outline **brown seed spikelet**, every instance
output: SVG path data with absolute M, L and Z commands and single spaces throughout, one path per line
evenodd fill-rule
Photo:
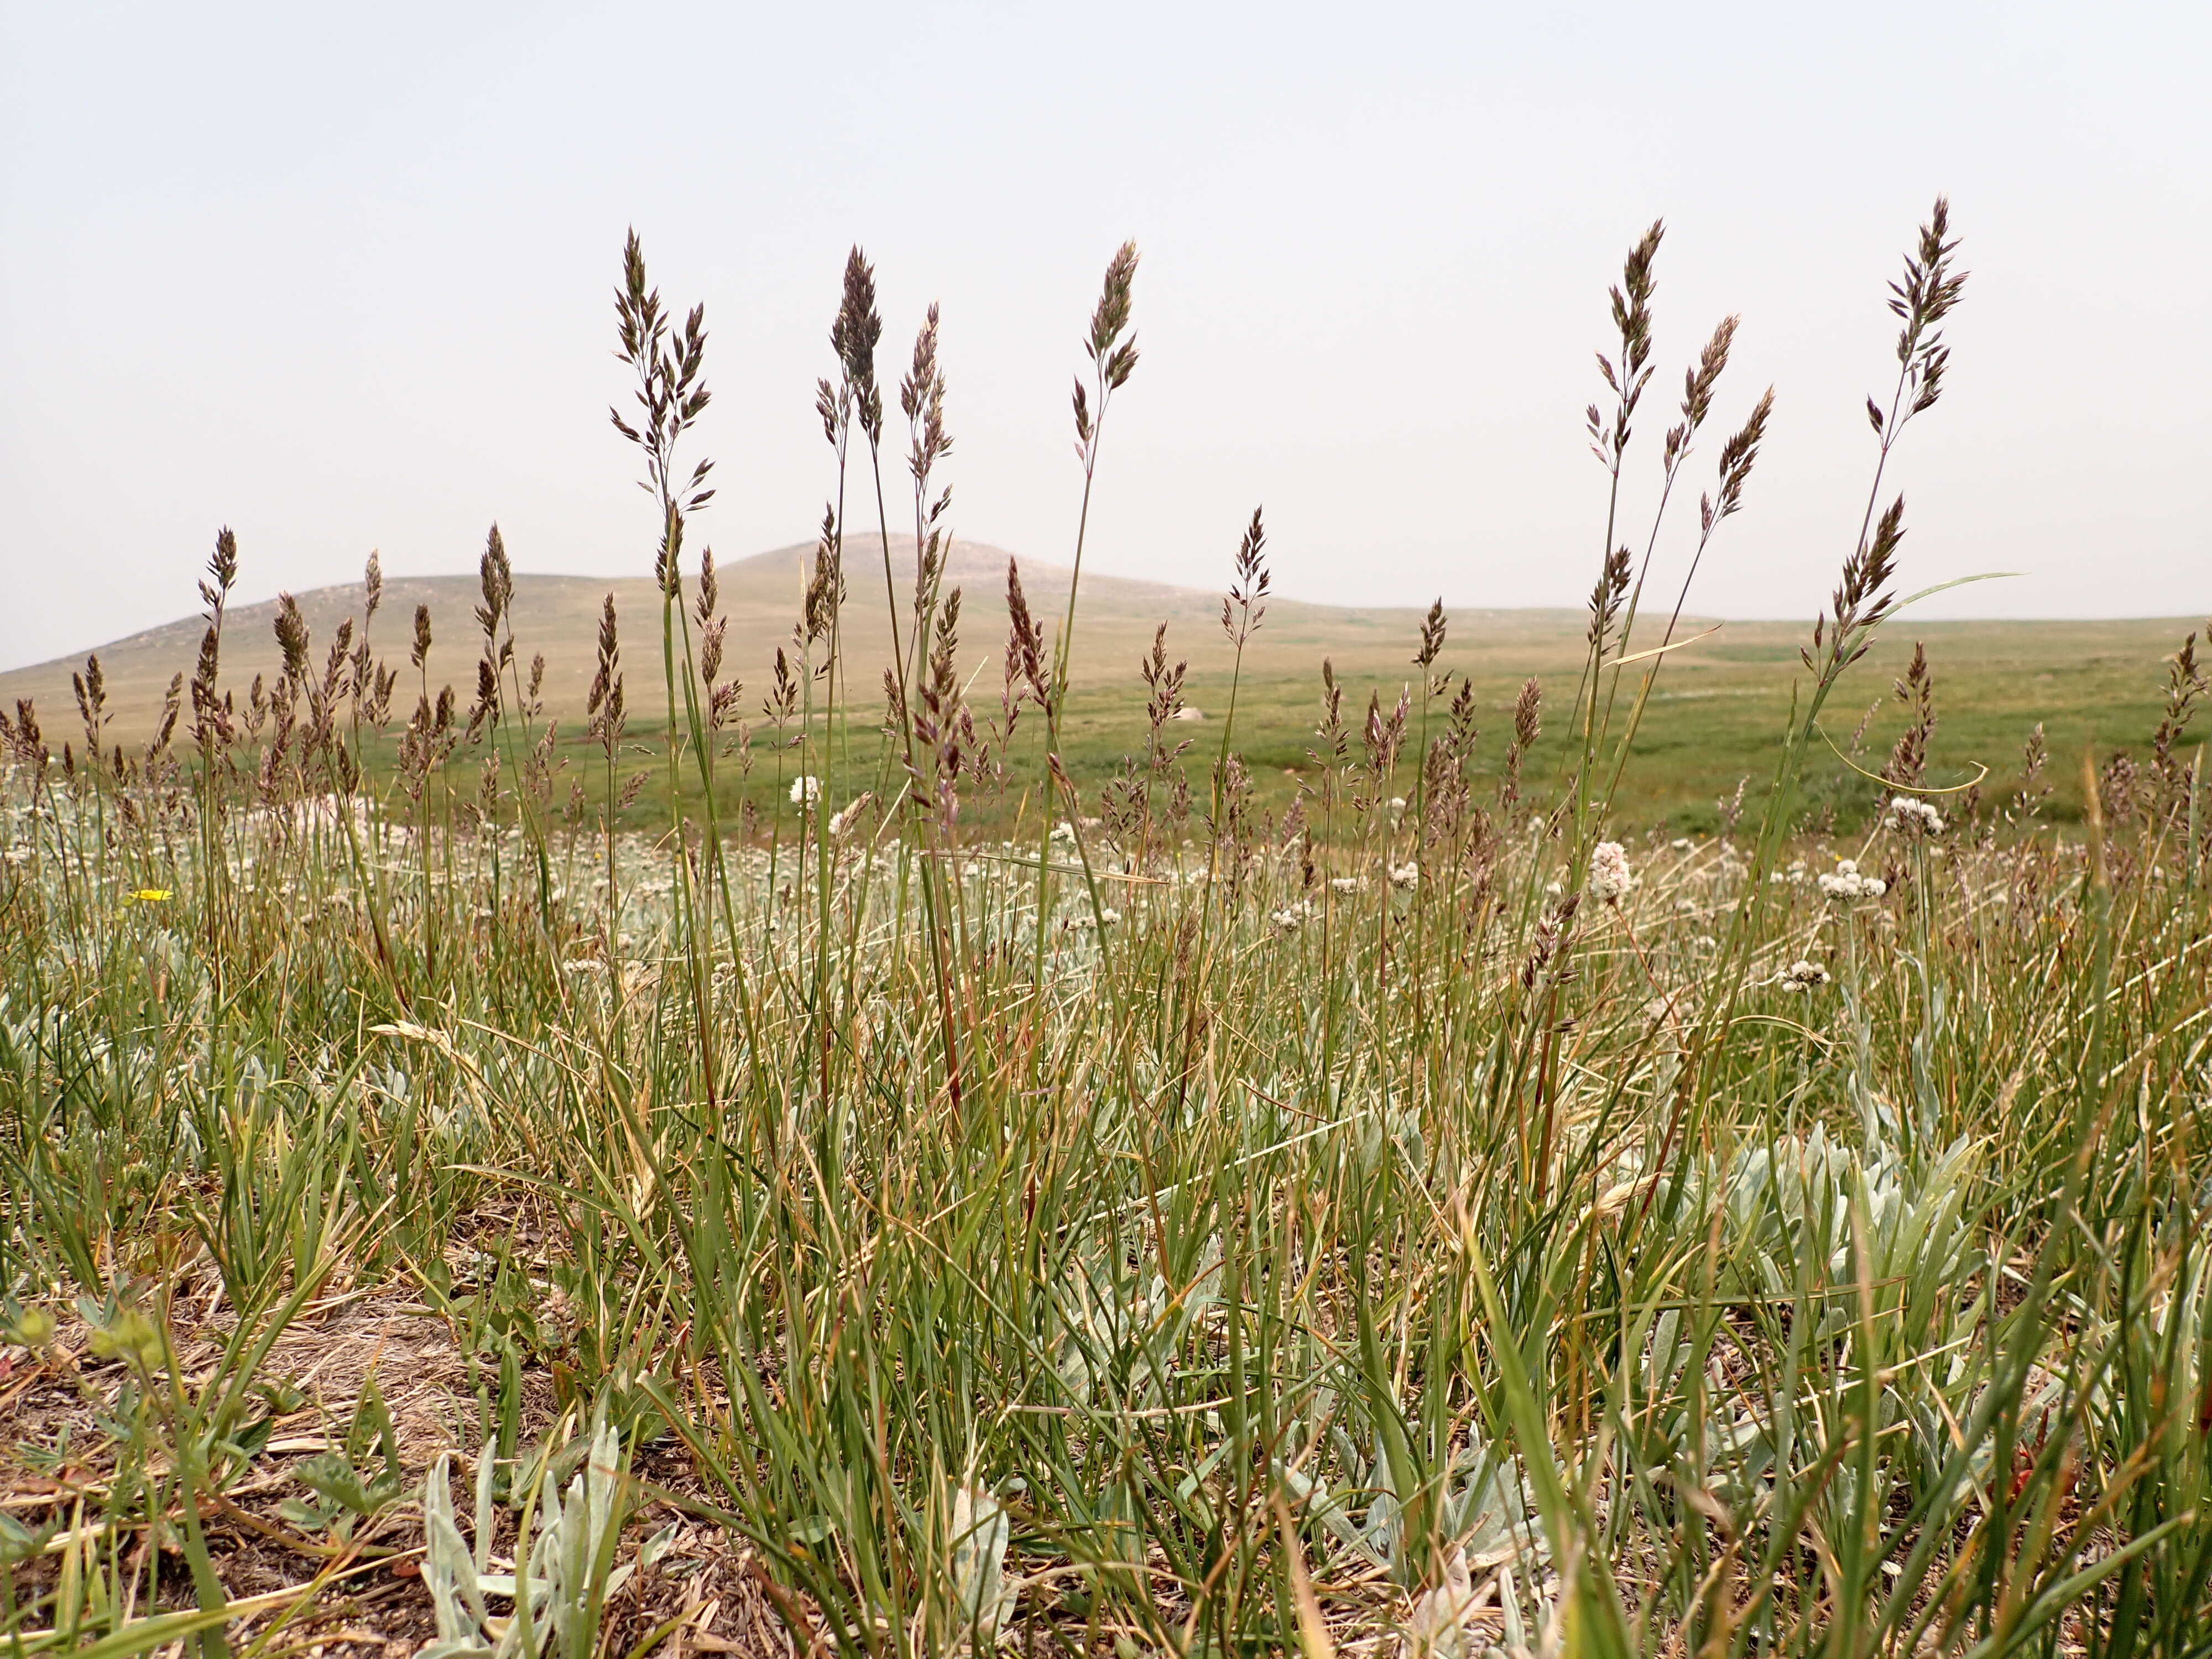
M 82 674 L 71 673 L 72 687 L 86 733 L 88 751 L 96 757 L 101 743 L 100 733 L 106 721 L 104 675 L 97 653 L 88 655 Z
M 286 677 L 295 685 L 305 684 L 309 671 L 309 630 L 295 598 L 289 591 L 279 594 L 278 609 L 274 625 L 275 636 L 281 648 Z
M 489 529 L 478 568 L 483 600 L 474 613 L 489 644 L 492 641 L 507 612 L 513 592 L 512 569 L 499 527 L 495 522 Z
M 1240 542 L 1232 581 L 1222 607 L 1221 623 L 1224 635 L 1240 648 L 1262 624 L 1271 581 L 1264 562 L 1266 536 L 1261 509 L 1256 507 Z
M 1096 415 L 1090 407 L 1090 392 L 1079 377 L 1075 380 L 1073 401 L 1079 453 L 1087 467 L 1095 462 L 1095 442 L 1105 398 L 1128 380 L 1139 357 L 1135 338 L 1127 334 L 1133 312 L 1133 281 L 1139 257 L 1133 240 L 1123 243 L 1109 261 L 1084 347 L 1091 360 L 1101 404 Z
M 1425 669 L 1432 666 L 1440 655 L 1445 641 L 1447 630 L 1445 615 L 1440 595 L 1431 605 L 1421 627 L 1419 648 L 1414 659 L 1414 664 Z
M 1773 406 L 1774 392 L 1771 386 L 1762 395 L 1742 428 L 1724 443 L 1720 460 L 1717 503 L 1710 496 L 1700 502 L 1703 532 L 1709 534 L 1715 524 L 1740 510 L 1744 489 L 1754 465 Z
M 883 418 L 882 396 L 875 378 L 874 354 L 884 329 L 877 305 L 872 267 L 857 244 L 849 252 L 840 306 L 831 330 L 830 341 L 844 374 L 846 400 L 855 412 L 872 446 L 879 441 Z
M 1042 627 L 1033 619 L 1020 580 L 1017 561 L 1009 557 L 1007 571 L 1007 605 L 1010 620 L 1007 670 L 1010 679 L 1018 676 L 1039 707 L 1049 707 L 1050 688 L 1045 664 Z

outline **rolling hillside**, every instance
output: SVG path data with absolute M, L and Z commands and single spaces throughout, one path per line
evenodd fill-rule
M 1909 613 L 1887 628 L 1830 707 L 1827 737 L 1860 764 L 1876 769 L 1905 719 L 1889 688 L 1917 641 L 1934 664 L 1940 721 L 1930 748 L 1933 781 L 1962 785 L 1986 766 L 1990 794 L 2009 794 L 2029 732 L 2044 726 L 2056 811 L 2073 810 L 2083 747 L 2142 746 L 2156 724 L 2167 658 L 2197 621 L 1917 622 Z M 1762 781 L 1771 738 L 1783 726 L 1808 621 L 1686 622 L 1694 642 L 1668 655 L 1623 781 L 1622 809 L 1645 822 L 1709 827 L 1741 780 Z M 1410 680 L 1421 611 L 1408 608 L 1356 609 L 1273 599 L 1237 681 L 1236 743 L 1267 799 L 1310 773 L 1322 659 L 1334 660 L 1355 730 L 1371 693 L 1390 706 Z M 1086 572 L 1079 596 L 1065 757 L 1076 775 L 1100 781 L 1143 742 L 1144 700 L 1136 665 L 1164 621 L 1171 659 L 1188 660 L 1188 699 L 1216 719 L 1228 700 L 1231 653 L 1219 625 L 1220 592 Z M 600 603 L 611 592 L 617 608 L 633 732 L 647 734 L 663 707 L 659 602 L 650 579 L 518 575 L 513 611 L 518 655 L 546 657 L 545 701 L 568 744 L 580 744 Z M 1456 611 L 1441 666 L 1473 679 L 1483 732 L 1477 767 L 1496 765 L 1523 679 L 1541 679 L 1546 738 L 1534 763 L 1549 766 L 1574 726 L 1569 710 L 1584 653 L 1584 617 L 1573 611 Z M 403 719 L 416 684 L 406 664 L 415 606 L 429 607 L 434 633 L 428 688 L 452 683 L 466 704 L 479 651 L 474 577 L 388 578 L 370 642 L 403 676 L 394 712 Z M 790 640 L 809 545 L 792 545 L 728 564 L 719 572 L 722 611 L 731 618 L 726 663 L 746 684 L 741 712 L 757 719 L 775 648 Z M 191 669 L 203 624 L 189 617 L 100 647 L 114 739 L 133 744 L 149 732 L 171 676 Z M 960 660 L 975 702 L 996 708 L 1006 624 L 1004 551 L 962 541 L 953 545 L 946 585 L 963 588 Z M 872 719 L 889 644 L 881 542 L 872 535 L 849 543 L 844 626 L 854 715 Z M 0 674 L 0 699 L 34 698 L 50 743 L 82 742 L 69 681 L 82 659 L 71 658 Z M 273 602 L 235 608 L 227 623 L 224 684 L 242 694 L 255 675 L 277 672 Z M 1822 753 L 1808 772 L 1807 789 L 1850 816 L 1866 809 L 1870 787 L 1840 761 Z M 319 654 L 364 597 L 357 582 L 299 595 Z M 1066 568 L 1024 562 L 1024 588 L 1049 636 L 1066 606 Z M 893 537 L 890 553 L 903 623 L 912 579 L 912 538 Z
M 592 674 L 600 605 L 610 592 L 615 598 L 634 711 L 650 712 L 659 678 L 659 599 L 649 576 L 601 578 L 517 574 L 513 622 L 519 656 L 545 655 L 548 709 L 557 717 L 580 716 Z M 1195 678 L 1227 663 L 1218 625 L 1220 593 L 1092 573 L 1085 574 L 1079 592 L 1075 677 L 1086 690 L 1110 672 L 1127 675 L 1160 622 L 1169 623 L 1170 653 L 1191 659 Z M 1278 669 L 1311 672 L 1324 654 L 1360 669 L 1406 657 L 1421 613 L 1403 609 L 1354 609 L 1273 599 L 1251 665 L 1263 676 Z M 810 544 L 780 548 L 720 568 L 720 608 L 730 618 L 728 660 L 750 687 L 762 684 L 797 615 Z M 473 576 L 388 577 L 369 638 L 385 659 L 404 665 L 416 605 L 428 606 L 434 640 L 428 666 L 431 690 L 449 681 L 466 696 L 480 647 L 473 612 L 480 596 Z M 116 737 L 128 741 L 149 729 L 172 676 L 191 670 L 204 625 L 195 614 L 99 647 Z M 945 586 L 963 588 L 963 665 L 994 674 L 1006 631 L 1005 551 L 963 540 L 952 544 Z M 872 680 L 889 650 L 882 541 L 873 534 L 848 542 L 845 627 L 856 684 Z M 242 691 L 257 672 L 274 678 L 282 662 L 272 632 L 276 603 L 235 606 L 227 620 L 223 683 Z M 58 659 L 0 674 L 0 699 L 34 698 L 47 729 L 63 736 L 76 726 L 70 679 L 82 658 Z M 1573 613 L 1531 611 L 1455 619 L 1488 635 L 1494 645 L 1573 647 L 1581 624 Z M 356 581 L 297 595 L 319 653 L 345 617 L 361 618 L 364 592 Z M 1066 609 L 1069 574 L 1065 567 L 1024 562 L 1022 580 L 1033 611 L 1050 630 Z M 913 578 L 913 538 L 893 536 L 890 553 L 904 629 Z

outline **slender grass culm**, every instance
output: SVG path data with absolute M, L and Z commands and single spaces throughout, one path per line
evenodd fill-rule
M 2015 792 L 1958 764 L 1958 682 L 1941 650 L 1915 652 L 1893 694 L 1855 678 L 1911 579 L 1892 452 L 1946 386 L 1960 241 L 1938 200 L 1895 283 L 1896 378 L 1869 406 L 1873 481 L 1771 736 L 1770 771 L 1723 802 L 1721 835 L 1668 842 L 1622 804 L 1674 720 L 1692 578 L 1748 486 L 1780 404 L 1732 387 L 1733 316 L 1694 347 L 1666 431 L 1636 441 L 1664 360 L 1656 223 L 1626 258 L 1589 433 L 1604 471 L 1604 538 L 1568 712 L 1523 667 L 1495 709 L 1441 599 L 1403 640 L 1404 683 L 1368 688 L 1324 660 L 1312 736 L 1270 732 L 1254 664 L 1291 636 L 1257 510 L 1224 558 L 1220 637 L 1157 633 L 1126 692 L 1144 731 L 1118 770 L 1083 746 L 1111 674 L 1075 635 L 1108 416 L 1136 368 L 1133 243 L 1113 253 L 1082 337 L 1065 597 L 1007 565 L 1002 661 L 975 644 L 1002 578 L 961 562 L 948 507 L 957 314 L 927 309 L 901 382 L 915 566 L 889 528 L 876 271 L 856 247 L 844 269 L 817 404 L 833 471 L 783 619 L 762 625 L 695 531 L 710 502 L 705 316 L 665 307 L 633 234 L 620 261 L 616 341 L 633 398 L 613 414 L 650 499 L 661 712 L 627 696 L 640 617 L 594 590 L 592 660 L 545 665 L 499 532 L 483 546 L 475 659 L 456 694 L 426 605 L 386 664 L 378 560 L 343 625 L 285 598 L 273 678 L 242 684 L 237 539 L 216 540 L 195 665 L 127 750 L 111 653 L 77 676 L 82 752 L 20 703 L 0 732 L 0 1626 L 9 1654 L 847 1655 L 1099 1655 L 2201 1656 L 2212 1651 L 2212 939 L 2200 636 L 2140 676 L 2156 730 L 2079 757 L 2035 727 Z M 1897 711 L 1887 763 L 1827 725 L 1832 698 Z M 884 586 L 847 530 L 848 489 L 874 494 Z M 590 684 L 576 732 L 556 725 L 566 669 Z M 1689 573 L 1671 594 L 1649 586 L 1674 537 Z M 1666 513 L 1707 464 L 1694 527 Z

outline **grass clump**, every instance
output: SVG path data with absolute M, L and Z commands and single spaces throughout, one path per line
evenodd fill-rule
M 1154 639 L 1140 743 L 1100 790 L 1063 761 L 1075 593 L 1051 635 L 1010 566 L 999 684 L 961 671 L 962 592 L 947 585 L 946 383 L 933 307 L 902 383 L 915 566 L 891 562 L 872 271 L 854 253 L 818 405 L 836 481 L 795 620 L 752 716 L 731 677 L 712 555 L 685 552 L 708 470 L 684 450 L 706 398 L 704 318 L 664 309 L 633 237 L 617 296 L 656 552 L 664 765 L 635 772 L 622 617 L 605 606 L 588 709 L 597 787 L 562 802 L 541 663 L 521 663 L 505 546 L 487 540 L 474 695 L 431 690 L 426 613 L 400 671 L 349 623 L 319 656 L 297 606 L 279 610 L 283 675 L 243 700 L 217 690 L 236 544 L 217 544 L 199 670 L 138 754 L 107 744 L 98 665 L 82 678 L 85 748 L 54 757 L 33 708 L 12 714 L 0 962 L 4 1620 L 15 1652 L 256 1651 L 418 1639 L 437 1654 L 1023 1651 L 2193 1654 L 2212 1638 L 2212 1164 L 2205 1150 L 2208 856 L 2193 641 L 2173 660 L 2148 763 L 2084 757 L 2086 835 L 2045 823 L 2041 747 L 2009 795 L 1930 782 L 1935 670 L 1917 654 L 1896 691 L 1909 725 L 1881 770 L 1849 761 L 1863 832 L 1844 839 L 1806 782 L 1829 703 L 1894 611 L 1905 517 L 1880 482 L 1892 444 L 1939 399 L 1962 277 L 1939 202 L 1893 295 L 1901 329 L 1869 503 L 1754 793 L 1702 840 L 1634 832 L 1619 787 L 1673 663 L 1684 599 L 1645 591 L 1668 502 L 1722 393 L 1734 319 L 1688 368 L 1642 554 L 1622 534 L 1631 443 L 1652 384 L 1657 226 L 1626 262 L 1591 432 L 1612 501 L 1576 695 L 1562 710 L 1530 678 L 1492 736 L 1437 605 L 1413 635 L 1403 692 L 1358 702 L 1324 662 L 1298 795 L 1263 809 L 1239 740 L 1243 656 L 1268 622 L 1264 520 L 1245 526 L 1220 621 L 1232 661 L 1218 729 L 1182 724 L 1187 671 Z M 1109 403 L 1133 383 L 1134 247 L 1109 265 L 1073 402 L 1086 524 Z M 893 627 L 888 662 L 847 660 L 846 486 L 874 505 Z M 1751 400 L 1698 511 L 1699 550 L 1741 506 L 1774 401 Z M 781 810 L 722 817 L 716 769 L 773 780 Z

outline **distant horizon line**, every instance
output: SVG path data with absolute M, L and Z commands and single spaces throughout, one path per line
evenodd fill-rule
M 2207 619 L 2190 611 L 2100 615 L 1992 615 L 1925 617 L 1905 625 L 1923 629 L 1967 629 L 1990 626 L 2070 628 L 2100 625 L 2153 625 L 2212 628 Z M 0 662 L 0 678 L 80 663 L 85 657 L 174 629 L 198 626 L 203 620 L 198 612 L 183 612 L 169 620 L 27 661 Z M 1447 605 L 1447 618 L 1471 616 L 1582 618 L 1586 608 L 1571 605 Z M 1358 605 L 1303 599 L 1294 593 L 1274 592 L 1269 600 L 1353 615 L 1423 614 L 1426 607 L 1419 603 Z M 1812 618 L 1798 614 L 1741 615 L 1685 611 L 1679 620 L 1685 623 L 1758 626 L 1810 625 Z M 232 600 L 230 615 L 275 605 L 283 592 L 300 599 L 362 586 L 357 580 L 276 592 L 263 598 Z M 608 576 L 516 570 L 513 580 L 577 582 L 596 586 L 611 582 L 652 583 L 652 575 Z M 410 581 L 475 582 L 473 572 L 386 574 L 386 585 Z M 1209 590 L 1191 588 L 1152 579 L 1098 572 L 1097 575 L 1206 598 L 1216 597 Z M 1049 602 L 1034 603 L 1041 617 L 1056 614 Z
M 2191 624 L 2211 627 L 2197 613 L 2180 611 L 2166 613 L 1990 615 L 1923 618 L 1915 625 L 1924 627 L 1968 627 L 1979 625 Z M 172 618 L 95 642 L 24 661 L 0 662 L 0 676 L 9 676 L 78 661 L 82 656 L 199 622 L 198 612 L 185 611 Z M 1310 598 L 1278 588 L 1268 598 L 1285 604 L 1355 615 L 1422 614 L 1428 602 L 1421 600 L 1361 604 Z M 1506 605 L 1454 602 L 1445 599 L 1447 616 L 1583 617 L 1587 606 L 1574 604 Z M 1757 614 L 1702 609 L 1683 612 L 1681 621 L 1709 624 L 1809 624 L 1810 617 L 1793 612 Z M 1085 572 L 1090 577 L 1208 599 L 1219 598 L 1218 590 L 1094 567 Z M 516 569 L 515 580 L 570 582 L 591 585 L 654 581 L 650 570 L 621 574 Z M 234 611 L 273 605 L 284 592 L 302 598 L 363 586 L 360 576 L 298 587 L 272 589 L 258 598 L 233 597 Z M 1026 557 L 991 542 L 954 535 L 947 546 L 1017 559 L 1023 568 L 1066 576 L 1073 567 L 1054 560 Z M 718 564 L 718 572 L 733 572 L 741 566 L 811 550 L 811 538 L 776 544 Z M 441 571 L 384 571 L 384 582 L 474 582 L 477 573 L 464 568 Z M 884 532 L 872 528 L 849 533 L 845 546 L 884 542 Z M 892 531 L 887 538 L 894 550 L 916 542 L 911 532 Z M 1051 613 L 1056 596 L 1041 592 L 1033 600 L 1041 612 Z

